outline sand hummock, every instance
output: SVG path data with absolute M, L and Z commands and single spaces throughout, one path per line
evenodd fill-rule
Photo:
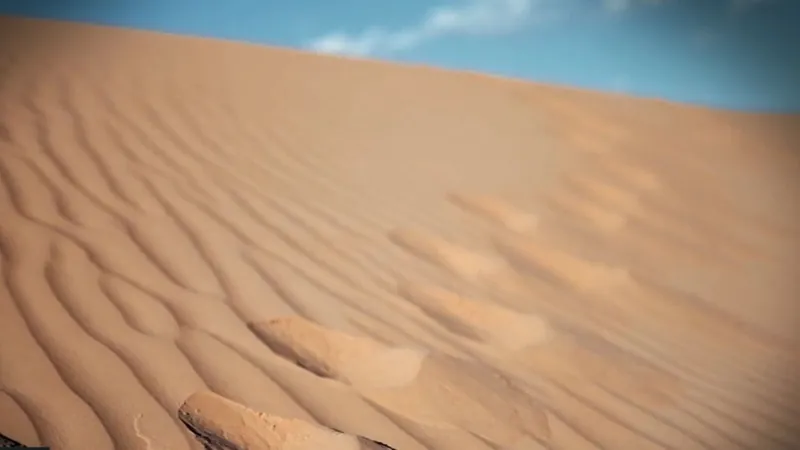
M 564 450 L 601 449 L 794 449 L 800 445 L 798 278 L 800 191 L 800 116 L 723 111 L 438 69 L 333 57 L 256 45 L 79 24 L 0 17 L 0 128 L 0 438 L 56 450 L 176 450 L 229 449 Z
M 258 412 L 212 393 L 205 391 L 191 395 L 183 404 L 178 412 L 179 418 L 204 446 L 208 450 L 315 450 L 319 449 L 342 450 L 394 450 L 387 445 L 358 436 L 349 435 L 295 419 L 287 419 Z

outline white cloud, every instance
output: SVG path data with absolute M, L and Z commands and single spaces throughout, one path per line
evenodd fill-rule
M 430 9 L 418 23 L 406 28 L 391 30 L 380 27 L 373 27 L 354 35 L 338 32 L 323 36 L 310 43 L 309 48 L 318 52 L 365 56 L 377 53 L 402 51 L 419 45 L 430 40 L 449 35 L 499 35 L 513 32 L 518 30 L 535 19 L 541 19 L 549 13 L 542 8 L 537 8 L 534 15 L 534 6 L 541 6 L 544 0 L 468 0 L 457 6 L 443 6 Z
M 405 28 L 391 29 L 379 26 L 373 26 L 354 34 L 338 31 L 320 37 L 310 42 L 307 47 L 317 52 L 358 56 L 367 56 L 379 53 L 391 53 L 410 49 L 434 39 L 446 36 L 463 35 L 500 35 L 515 32 L 529 24 L 550 21 L 567 13 L 574 2 L 566 0 L 461 0 L 457 5 L 435 7 L 428 10 L 418 22 Z M 639 4 L 657 5 L 667 0 L 596 0 L 607 11 L 613 13 L 621 13 Z M 769 0 L 730 0 L 737 2 L 760 2 Z

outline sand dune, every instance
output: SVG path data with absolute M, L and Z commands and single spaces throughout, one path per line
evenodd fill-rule
M 1 18 L 0 26 L 7 34 L 0 51 L 0 309 L 0 437 L 59 450 L 177 450 L 202 448 L 462 450 L 605 449 L 792 449 L 800 445 L 800 391 L 796 380 L 800 353 L 797 268 L 800 252 L 799 117 L 734 113 L 434 69 L 341 59 L 244 44 L 56 22 Z

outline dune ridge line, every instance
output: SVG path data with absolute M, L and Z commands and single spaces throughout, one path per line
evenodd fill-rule
M 320 449 L 341 450 L 395 450 L 387 445 L 358 436 L 349 435 L 330 429 L 295 419 L 287 419 L 255 411 L 211 392 L 206 391 L 193 394 L 182 404 L 178 412 L 178 417 L 203 445 L 206 450 L 316 450 Z

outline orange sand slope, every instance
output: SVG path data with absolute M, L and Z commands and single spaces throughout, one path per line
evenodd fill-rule
M 800 398 L 795 370 L 798 359 L 797 257 L 800 253 L 800 156 L 791 149 L 800 142 L 799 118 L 729 113 L 438 70 L 353 61 L 240 44 L 88 26 L 3 18 L 0 86 L 0 432 L 27 445 L 48 445 L 59 450 L 178 450 L 202 448 L 184 422 L 241 448 L 259 438 L 259 449 L 369 448 L 362 436 L 400 450 L 665 449 L 790 449 L 799 444 Z

